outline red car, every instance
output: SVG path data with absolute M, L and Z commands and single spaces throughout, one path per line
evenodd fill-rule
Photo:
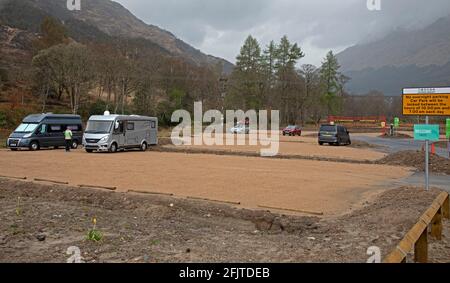
M 289 135 L 290 136 L 300 136 L 302 135 L 302 131 L 300 127 L 298 126 L 294 126 L 293 125 L 286 127 L 283 131 L 283 136 Z

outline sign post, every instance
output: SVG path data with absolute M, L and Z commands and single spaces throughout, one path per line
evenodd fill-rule
M 440 135 L 440 125 L 429 125 L 429 118 L 430 117 L 426 116 L 426 125 L 420 124 L 414 126 L 414 139 L 420 141 L 425 141 L 425 177 L 426 189 L 429 190 L 429 149 L 430 141 L 439 141 Z
M 426 191 L 428 191 L 430 190 L 430 186 L 429 169 L 429 138 L 427 138 L 425 142 L 426 144 L 425 163 L 425 179 Z M 426 125 L 429 125 L 429 116 L 426 116 Z M 439 140 L 439 137 L 438 138 Z
M 393 129 L 394 131 L 393 135 L 397 136 L 398 130 L 398 129 L 400 126 L 400 119 L 397 117 L 395 117 L 394 120 L 394 129 Z
M 428 191 L 430 187 L 429 168 L 429 149 L 430 141 L 439 141 L 440 133 L 439 125 L 429 125 L 429 116 L 450 116 L 450 87 L 444 88 L 409 88 L 403 89 L 402 103 L 403 105 L 403 116 L 426 116 L 426 121 L 425 125 L 415 125 L 414 130 L 414 138 L 417 140 L 425 141 L 425 178 L 426 188 Z
M 450 119 L 446 119 L 446 132 L 447 146 L 449 158 L 450 158 Z
M 450 140 L 450 118 L 449 118 L 447 119 L 446 120 L 446 138 Z

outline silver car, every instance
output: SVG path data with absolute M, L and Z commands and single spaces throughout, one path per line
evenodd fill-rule
M 233 134 L 248 134 L 250 133 L 250 129 L 249 126 L 242 124 L 237 124 L 235 127 L 231 128 L 230 132 Z

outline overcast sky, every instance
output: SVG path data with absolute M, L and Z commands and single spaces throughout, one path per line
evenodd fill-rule
M 278 41 L 283 35 L 287 35 L 292 41 L 299 43 L 307 56 L 299 63 L 308 63 L 319 65 L 328 50 L 338 52 L 353 44 L 372 40 L 394 29 L 415 29 L 431 23 L 439 18 L 450 14 L 450 0 L 381 0 L 381 11 L 369 11 L 367 7 L 367 0 L 115 0 L 123 5 L 146 23 L 153 24 L 168 30 L 183 40 L 206 53 L 225 58 L 233 63 L 245 38 L 250 34 L 257 38 L 261 45 L 265 45 L 272 39 Z

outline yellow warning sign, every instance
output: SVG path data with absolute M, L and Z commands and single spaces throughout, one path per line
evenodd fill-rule
M 424 89 L 425 91 L 434 92 L 436 93 L 420 93 L 420 89 L 405 89 L 403 96 L 403 115 L 408 116 L 450 116 L 450 91 L 447 93 L 438 93 L 448 89 Z

